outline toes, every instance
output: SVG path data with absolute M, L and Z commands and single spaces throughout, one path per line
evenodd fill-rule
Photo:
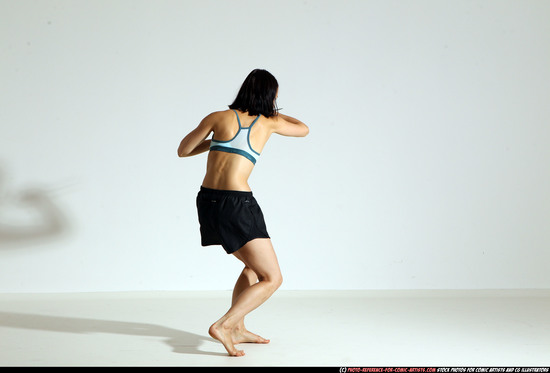
M 244 354 L 246 353 L 242 350 L 236 350 L 230 355 L 233 356 L 238 357 L 246 355 Z

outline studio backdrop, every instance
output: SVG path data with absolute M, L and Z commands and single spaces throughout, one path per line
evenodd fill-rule
M 178 143 L 209 113 L 227 109 L 250 70 L 263 67 L 276 76 L 280 85 L 278 104 L 283 113 L 299 118 L 310 127 L 310 135 L 304 138 L 272 136 L 251 176 L 250 185 L 263 210 L 284 277 L 283 289 L 521 289 L 550 287 L 550 24 L 550 1 L 415 0 L 277 1 L 251 0 L 0 0 L 0 292 L 53 292 L 219 290 L 231 289 L 242 265 L 220 247 L 201 247 L 195 201 L 206 168 L 206 153 L 192 158 L 177 158 Z

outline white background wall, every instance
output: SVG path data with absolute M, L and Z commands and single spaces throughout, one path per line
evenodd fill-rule
M 274 137 L 266 147 L 249 182 L 264 211 L 283 272 L 285 289 L 550 288 L 550 104 L 550 1 L 423 1 L 294 1 L 40 0 L 0 0 L 0 292 L 36 292 L 231 289 L 241 265 L 219 247 L 201 248 L 194 201 L 205 170 L 206 154 L 185 160 L 175 156 L 179 141 L 208 113 L 227 108 L 248 72 L 257 67 L 271 71 L 280 82 L 279 107 L 310 125 L 311 134 L 305 139 Z

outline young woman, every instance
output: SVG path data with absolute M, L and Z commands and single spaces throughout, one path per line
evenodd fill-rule
M 202 246 L 221 245 L 228 254 L 232 254 L 244 263 L 244 268 L 235 285 L 230 310 L 210 327 L 209 334 L 222 343 L 231 356 L 243 356 L 245 351 L 235 349 L 235 344 L 248 342 L 255 343 L 268 343 L 268 340 L 250 332 L 244 327 L 244 317 L 268 299 L 283 282 L 277 258 L 267 231 L 262 212 L 248 185 L 248 178 L 267 141 L 273 133 L 285 136 L 302 137 L 309 133 L 308 126 L 296 119 L 277 112 L 276 101 L 278 90 L 278 81 L 268 71 L 256 69 L 247 76 L 229 110 L 214 112 L 204 118 L 181 142 L 177 152 L 180 157 L 187 157 L 209 151 L 206 174 L 197 197 L 197 204 Z M 205 139 L 213 132 L 212 140 Z

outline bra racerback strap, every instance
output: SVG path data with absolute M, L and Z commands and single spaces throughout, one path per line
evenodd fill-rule
M 233 109 L 237 117 L 239 128 L 245 129 L 246 128 L 251 128 L 257 121 L 260 118 L 261 114 L 258 115 L 250 125 L 249 127 L 243 127 L 240 121 L 240 119 L 236 110 Z
M 261 115 L 262 114 L 258 115 L 255 119 L 251 124 L 249 127 L 249 128 L 253 126 L 257 121 L 260 117 Z
M 238 114 L 236 110 L 233 110 L 235 113 L 237 117 L 239 128 L 243 128 L 242 127 Z

